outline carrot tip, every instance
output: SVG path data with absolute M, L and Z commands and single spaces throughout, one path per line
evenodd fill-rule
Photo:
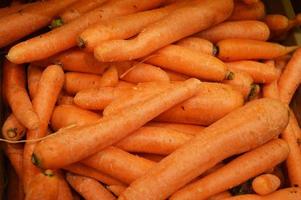
M 63 25 L 64 24 L 62 19 L 61 18 L 57 18 L 53 20 L 52 20 L 51 24 L 49 26 L 50 29 L 54 29 L 59 27 Z
M 44 175 L 51 177 L 55 175 L 54 174 L 52 170 L 47 169 L 47 170 L 44 171 Z
M 232 71 L 227 71 L 226 75 L 225 79 L 226 77 L 226 80 L 233 80 L 235 77 L 235 73 L 231 72 Z
M 252 84 L 251 87 L 250 92 L 247 99 L 248 99 L 248 101 L 252 100 L 253 99 L 259 94 L 260 90 L 260 86 L 257 84 Z
M 33 164 L 37 166 L 38 167 L 40 167 L 41 163 L 41 162 L 34 153 L 33 155 L 32 153 L 32 158 L 31 159 Z
M 78 39 L 78 43 L 77 43 L 79 47 L 80 49 L 81 47 L 81 49 L 86 47 L 86 43 L 80 36 Z
M 218 46 L 214 45 L 213 46 L 212 52 L 213 56 L 214 56 L 218 55 L 219 51 L 219 50 Z

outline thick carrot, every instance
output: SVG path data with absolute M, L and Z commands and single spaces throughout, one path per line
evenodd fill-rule
M 57 103 L 57 105 L 74 105 L 74 97 L 67 94 L 63 92 L 63 94 L 62 92 L 58 98 Z
M 23 37 L 28 35 L 45 26 L 51 21 L 53 17 L 68 6 L 75 2 L 77 0 L 67 0 L 63 1 L 57 0 L 47 1 L 32 4 L 27 6 L 18 12 L 0 18 L 0 34 L 1 36 L 0 47 L 3 47 L 14 42 Z
M 58 176 L 59 180 L 58 187 L 58 195 L 57 200 L 73 200 L 73 198 L 71 190 L 66 180 L 65 179 L 64 175 L 61 173 L 59 173 Z
M 247 99 L 251 91 L 251 88 L 253 83 L 253 79 L 248 73 L 240 71 L 238 71 L 234 73 L 234 76 L 232 80 L 224 80 L 223 83 L 228 85 L 242 94 L 243 94 L 244 98 Z
M 298 46 L 290 46 L 288 47 L 275 43 L 268 42 L 248 39 L 224 39 L 226 40 L 222 40 L 217 43 L 218 53 L 217 55 L 221 60 L 226 61 L 244 60 L 253 59 L 273 59 L 282 56 L 291 52 L 298 48 L 296 47 Z
M 127 39 L 140 33 L 146 26 L 159 20 L 166 16 L 177 8 L 181 6 L 186 3 L 184 0 L 184 3 L 176 3 L 176 4 L 152 10 L 141 12 L 136 13 L 129 15 L 118 17 L 114 19 L 109 19 L 96 24 L 92 26 L 87 29 L 82 33 L 80 35 L 78 39 L 78 45 L 82 48 L 89 52 L 93 52 L 94 48 L 99 45 L 103 42 L 108 40 L 121 39 Z
M 128 70 L 128 71 L 121 75 L 121 80 L 122 80 L 133 83 L 146 82 L 168 82 L 170 81 L 169 77 L 166 72 L 158 67 L 148 64 L 142 63 L 138 63 Z
M 288 122 L 288 111 L 285 105 L 276 100 L 268 99 L 258 99 L 247 104 L 243 107 L 235 110 L 217 122 L 202 131 L 202 134 L 198 135 L 187 143 L 168 156 L 150 170 L 147 174 L 133 182 L 119 198 L 119 200 L 129 199 L 133 200 L 138 199 L 164 199 L 202 173 L 206 170 L 227 157 L 244 152 L 261 145 L 278 135 L 286 126 Z
M 206 0 L 202 1 L 193 1 L 188 4 L 190 5 L 178 9 L 159 21 L 148 26 L 135 38 L 131 40 L 113 40 L 105 42 L 98 46 L 94 50 L 94 54 L 97 59 L 101 61 L 118 61 L 131 60 L 143 57 L 161 48 L 178 40 L 205 29 L 221 22 L 227 18 L 231 14 L 233 7 L 233 1 L 227 0 L 217 0 L 215 1 Z
M 177 41 L 177 45 L 188 48 L 192 50 L 204 53 L 210 55 L 214 55 L 217 53 L 216 50 L 215 46 L 209 41 L 208 40 L 196 37 L 188 37 L 183 39 L 178 42 Z
M 152 161 L 133 155 L 115 147 L 109 147 L 81 161 L 84 164 L 95 169 L 111 176 L 125 183 L 130 184 L 135 180 L 148 172 L 156 163 Z
M 8 158 L 10 162 L 12 167 L 13 167 L 19 178 L 19 180 L 22 184 L 23 168 L 23 156 L 24 146 L 21 144 L 5 144 L 4 149 L 5 154 Z
M 162 127 L 167 128 L 180 132 L 192 135 L 194 136 L 200 133 L 204 128 L 205 127 L 194 125 L 185 124 L 173 123 L 167 123 L 151 122 L 152 123 L 148 123 L 147 126 Z
M 113 193 L 114 195 L 118 197 L 119 195 L 120 197 L 120 195 L 124 190 L 125 192 L 126 187 L 121 185 L 110 185 L 106 187 L 108 188 L 107 189 Z
M 103 118 L 100 122 L 93 124 L 79 127 L 62 131 L 58 134 L 55 135 L 40 142 L 36 147 L 33 156 L 33 162 L 38 166 L 42 168 L 58 168 L 78 161 L 101 150 L 123 138 L 157 116 L 161 113 L 195 95 L 201 84 L 199 80 L 194 79 L 190 79 L 171 88 L 164 90 L 161 94 L 141 103 L 128 108 L 115 115 L 111 115 Z M 81 134 L 89 131 L 89 135 Z M 74 151 L 75 148 L 79 151 Z
M 38 115 L 40 120 L 39 129 L 27 131 L 26 139 L 28 140 L 37 139 L 43 137 L 47 135 L 47 130 L 49 121 L 56 102 L 61 89 L 63 85 L 64 78 L 64 74 L 62 68 L 56 65 L 53 65 L 46 68 L 42 74 L 39 84 L 38 90 L 33 101 L 33 107 L 35 111 Z M 36 143 L 27 142 L 24 149 L 23 168 L 24 166 L 23 173 L 23 178 L 25 190 L 26 195 L 29 188 L 29 184 L 34 175 L 38 173 L 38 168 L 32 164 L 31 160 L 31 156 L 34 149 Z
M 244 101 L 242 94 L 233 89 L 229 86 L 224 84 L 214 83 L 209 83 L 203 82 L 200 87 L 196 96 L 174 107 L 158 116 L 155 120 L 161 122 L 166 122 L 181 123 L 201 125 L 209 125 L 221 118 L 235 109 L 243 105 Z
M 110 66 L 110 63 L 102 63 L 98 61 L 94 58 L 93 54 L 88 53 L 75 48 L 74 48 L 55 55 L 49 58 L 42 60 L 34 62 L 33 61 L 33 65 L 39 66 L 42 67 L 46 67 L 52 64 L 60 64 L 65 71 L 79 72 L 88 73 L 98 74 L 101 75 L 104 71 L 104 70 Z
M 255 178 L 252 182 L 252 187 L 255 192 L 260 195 L 266 195 L 276 191 L 279 187 L 281 183 L 279 178 L 276 176 L 272 174 L 264 174 Z
M 21 139 L 25 136 L 26 130 L 26 129 L 16 118 L 13 114 L 10 114 L 6 120 L 5 121 L 2 127 L 2 135 L 5 139 L 10 140 L 16 141 Z
M 176 72 L 165 69 L 163 70 L 166 72 L 169 77 L 170 81 L 184 81 L 190 78 L 188 77 L 190 76 L 185 75 L 181 73 Z
M 224 80 L 227 75 L 227 71 L 226 66 L 223 62 L 211 55 L 205 54 L 200 52 L 176 45 L 170 45 L 156 52 L 148 58 L 147 57 L 145 62 L 158 66 L 162 67 L 164 69 L 168 69 L 174 71 L 205 80 L 218 81 Z
M 115 17 L 153 8 L 159 6 L 164 0 L 155 0 L 151 1 L 147 0 L 116 0 L 111 0 L 99 7 L 87 13 L 73 21 L 61 27 L 55 29 L 49 32 L 39 36 L 20 43 L 12 48 L 10 50 L 7 56 L 12 62 L 17 63 L 23 63 L 30 62 L 43 59 L 70 48 L 76 45 L 77 41 L 76 40 L 78 35 L 85 29 L 89 26 L 103 20 Z M 40 12 L 44 12 L 43 8 Z M 27 27 L 23 29 L 29 29 Z M 62 1 L 56 0 L 60 2 Z
M 241 21 L 229 21 L 221 23 L 213 27 L 203 31 L 196 34 L 197 37 L 200 37 L 208 40 L 214 43 L 226 39 L 231 39 L 235 38 L 244 39 L 250 39 L 264 41 L 268 40 L 270 33 L 269 27 L 264 23 L 260 21 L 252 20 L 245 20 Z
M 268 169 L 275 166 L 280 163 L 286 159 L 289 153 L 289 149 L 287 144 L 284 140 L 276 139 L 249 152 L 244 154 L 233 160 L 227 164 L 223 167 L 208 175 L 203 178 L 184 187 L 171 196 L 170 200 L 177 200 L 179 199 L 184 200 L 191 199 L 189 200 L 205 199 L 215 194 L 217 194 L 242 183 L 243 183 L 249 179 L 262 173 Z
M 56 131 L 60 129 L 61 128 L 73 125 L 78 126 L 96 122 L 101 119 L 100 115 L 97 114 L 93 112 L 82 109 L 76 106 L 70 105 L 61 105 L 54 108 L 53 113 L 51 119 L 51 126 L 54 131 Z M 76 116 L 80 117 L 80 121 L 73 117 L 78 117 Z
M 92 178 L 97 180 L 105 184 L 109 185 L 113 184 L 122 185 L 124 184 L 118 180 L 115 179 L 106 174 L 103 173 L 92 168 L 87 166 L 80 163 L 76 163 L 63 167 L 63 169 L 64 169 L 75 174 Z
M 222 200 L 228 198 L 232 196 L 230 192 L 226 191 L 224 192 L 222 192 L 218 194 L 214 195 L 207 199 L 208 200 Z
M 227 19 L 230 21 L 243 20 L 259 20 L 263 19 L 266 13 L 265 12 L 265 8 L 264 4 L 260 1 L 257 2 L 253 4 L 248 5 L 244 3 L 239 1 L 235 1 L 234 8 L 234 9 L 231 16 Z
M 3 65 L 3 69 L 5 90 L 5 95 L 9 105 L 14 115 L 18 120 L 22 124 L 28 129 L 33 130 L 39 127 L 39 119 L 37 115 L 34 110 L 28 94 L 26 90 L 26 79 L 25 70 L 24 66 L 20 66 L 12 63 L 6 60 Z
M 100 6 L 108 0 L 78 0 L 78 1 L 70 6 L 62 12 L 59 16 L 65 24 L 66 23 L 67 23 L 74 20 L 75 19 L 92 10 Z
M 83 197 L 88 200 L 114 200 L 116 199 L 107 189 L 94 179 L 69 173 L 68 173 L 66 178 L 70 185 Z
M 289 104 L 291 100 L 301 81 L 301 49 L 298 49 L 293 55 L 293 56 L 287 64 L 285 68 L 278 81 L 279 88 L 280 100 L 288 104 Z
M 264 63 L 262 63 L 255 61 L 236 61 L 234 62 L 230 62 L 226 63 L 226 64 L 230 71 L 231 70 L 235 72 L 244 72 L 249 74 L 253 79 L 255 83 L 270 83 L 278 79 L 279 75 L 279 71 L 274 67 L 268 65 Z
M 39 83 L 42 73 L 42 69 L 38 67 L 31 65 L 29 65 L 27 71 L 27 81 L 29 94 L 31 98 L 32 99 L 33 99 L 37 92 Z
M 8 181 L 6 191 L 7 195 L 7 199 L 18 200 L 24 200 L 24 193 L 22 183 L 21 183 L 19 178 L 13 168 L 10 167 L 8 170 Z
M 298 187 L 294 187 L 290 188 L 287 188 L 279 190 L 269 195 L 263 196 L 256 195 L 254 194 L 240 195 L 229 198 L 224 199 L 227 200 L 285 200 L 297 200 L 301 198 L 301 189 Z
M 32 4 L 24 4 L 18 3 L 20 4 L 11 5 L 7 7 L 0 8 L 0 17 L 4 17 L 11 14 L 22 11 L 22 9 L 23 9 L 28 6 Z

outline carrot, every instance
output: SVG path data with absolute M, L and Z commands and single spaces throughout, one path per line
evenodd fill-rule
M 100 88 L 83 90 L 77 93 L 74 98 L 74 103 L 80 107 L 86 109 L 97 110 L 101 110 L 103 109 L 115 99 L 119 98 L 125 94 L 127 94 L 131 93 L 133 89 L 130 87 L 115 87 L 117 88 L 111 87 L 102 87 Z
M 209 125 L 221 118 L 235 109 L 242 106 L 244 102 L 243 96 L 238 92 L 231 88 L 231 87 L 224 84 L 214 83 L 208 83 L 204 82 L 200 87 L 196 96 L 174 107 L 158 116 L 155 120 L 161 122 L 166 122 L 181 123 L 201 125 Z
M 77 164 L 73 164 L 63 167 L 66 170 L 75 174 L 92 178 L 97 180 L 107 185 L 114 184 L 122 185 L 123 183 L 103 173 L 92 168 L 87 166 L 80 163 L 75 163 Z
M 131 60 L 143 57 L 161 48 L 178 40 L 205 29 L 221 22 L 227 18 L 232 11 L 233 5 L 233 1 L 227 0 L 220 0 L 212 1 L 207 0 L 203 1 L 193 1 L 188 4 L 190 5 L 178 9 L 162 19 L 146 27 L 135 39 L 129 40 L 113 40 L 104 42 L 94 49 L 94 54 L 97 59 L 104 62 L 109 61 L 120 61 Z
M 294 187 L 292 188 L 287 188 L 279 190 L 269 195 L 263 196 L 255 195 L 253 194 L 241 195 L 225 199 L 226 200 L 285 200 L 296 200 L 301 198 L 301 191 L 299 187 Z
M 69 94 L 61 93 L 59 97 L 58 96 L 57 105 L 74 105 L 74 97 L 72 96 L 67 95 Z
M 93 112 L 82 109 L 76 106 L 70 105 L 61 105 L 55 107 L 51 118 L 51 126 L 54 131 L 56 131 L 60 129 L 61 128 L 73 125 L 78 126 L 96 122 L 100 119 L 100 115 L 97 114 Z M 75 118 L 76 116 L 80 117 L 80 121 Z
M 276 139 L 249 152 L 244 154 L 233 160 L 227 164 L 223 167 L 208 175 L 203 178 L 184 187 L 171 196 L 170 200 L 175 200 L 179 199 L 183 200 L 190 199 L 205 199 L 215 194 L 217 194 L 242 183 L 243 183 L 249 179 L 262 173 L 266 170 L 277 165 L 286 159 L 289 153 L 289 149 L 287 144 L 284 140 Z
M 156 163 L 152 161 L 133 155 L 115 147 L 109 147 L 81 161 L 84 164 L 95 169 L 111 176 L 125 183 L 129 184 L 135 180 L 148 172 L 148 170 L 152 168 Z
M 280 98 L 279 95 L 278 83 L 278 79 L 276 80 L 272 81 L 274 82 L 264 84 L 263 89 L 263 97 L 278 99 Z M 275 61 L 273 60 L 269 60 L 264 63 L 272 67 L 275 67 Z M 277 66 L 276 70 L 277 70 L 280 75 L 281 73 L 281 68 L 280 70 Z
M 76 1 L 77 0 L 68 0 L 62 1 L 58 0 L 49 1 L 36 3 L 27 6 L 18 12 L 2 17 L 1 16 L 0 23 L 1 27 L 0 31 L 1 39 L 0 43 L 0 47 L 3 47 L 24 37 L 47 25 L 52 19 L 56 15 L 62 10 Z
M 24 200 L 24 193 L 22 184 L 19 179 L 19 178 L 14 170 L 10 167 L 8 170 L 8 184 L 6 189 L 7 193 L 7 199 L 20 200 Z
M 116 88 L 130 88 L 135 86 L 135 84 L 120 80 L 117 85 Z
M 108 188 L 107 189 L 113 193 L 114 195 L 118 197 L 119 195 L 120 197 L 120 195 L 124 190 L 125 192 L 126 187 L 121 185 L 110 185 L 106 187 Z
M 201 38 L 195 37 L 188 37 L 183 39 L 178 42 L 177 41 L 177 45 L 188 48 L 192 50 L 204 53 L 210 55 L 214 55 L 217 53 L 216 50 L 215 46 L 209 41 Z
M 218 194 L 214 195 L 207 199 L 210 200 L 222 200 L 232 196 L 230 192 L 226 191 L 224 192 L 222 192 Z
M 5 121 L 2 127 L 2 135 L 5 139 L 10 140 L 16 141 L 21 139 L 25 136 L 26 130 L 26 128 L 18 121 L 14 115 L 15 114 L 10 114 L 6 120 Z
M 101 86 L 112 87 L 117 86 L 119 80 L 118 73 L 118 72 L 115 66 L 110 66 L 103 74 L 101 80 Z
M 120 77 L 122 80 L 133 83 L 146 82 L 168 82 L 170 81 L 169 77 L 166 72 L 158 67 L 148 64 L 141 63 L 137 63 Z
M 72 195 L 71 190 L 63 174 L 59 173 L 58 176 L 59 180 L 58 187 L 58 195 L 57 200 L 73 200 L 73 196 Z
M 20 4 L 11 5 L 7 7 L 0 8 L 0 17 L 4 17 L 11 14 L 22 11 L 22 9 L 23 9 L 28 6 L 32 4 L 24 4 L 18 3 Z
M 168 69 L 174 71 L 205 80 L 218 81 L 224 80 L 227 75 L 227 70 L 225 64 L 218 59 L 213 56 L 209 55 L 199 52 L 183 47 L 175 45 L 170 45 L 156 52 L 148 58 L 147 58 L 145 62 L 158 66 L 162 67 L 164 69 Z
M 234 78 L 231 80 L 224 80 L 222 83 L 226 84 L 230 86 L 234 89 L 243 94 L 244 98 L 247 99 L 251 91 L 251 88 L 253 83 L 253 79 L 248 73 L 240 71 L 238 71 L 234 73 Z
M 74 48 L 55 55 L 49 58 L 44 59 L 39 61 L 33 62 L 33 65 L 42 67 L 46 67 L 52 64 L 60 64 L 64 70 L 64 71 L 81 72 L 86 73 L 99 74 L 99 75 L 103 74 L 104 70 L 110 66 L 110 64 L 108 63 L 102 63 L 98 61 L 94 58 L 93 54 L 87 53 L 78 49 Z
M 261 145 L 278 135 L 286 126 L 288 122 L 288 111 L 285 105 L 276 100 L 268 99 L 258 99 L 247 104 L 243 107 L 235 110 L 217 122 L 202 131 L 202 134 L 198 135 L 187 143 L 168 156 L 150 170 L 147 174 L 133 182 L 119 198 L 119 200 L 130 199 L 132 200 L 137 199 L 164 199 L 199 175 L 206 170 L 227 157 L 244 152 Z M 269 125 L 265 124 L 268 120 Z
M 23 169 L 23 156 L 24 146 L 21 144 L 5 144 L 4 149 L 5 154 L 8 158 L 11 164 L 11 165 L 17 174 L 20 182 L 22 183 Z
M 235 72 L 244 72 L 249 74 L 253 79 L 255 83 L 270 83 L 278 79 L 279 75 L 279 71 L 274 67 L 270 66 L 266 64 L 255 61 L 236 61 L 234 62 L 230 62 L 226 63 L 226 64 L 230 71 L 231 70 Z
M 28 140 L 37 139 L 46 136 L 47 134 L 48 123 L 51 117 L 52 112 L 63 84 L 64 79 L 64 75 L 63 71 L 61 67 L 56 65 L 53 65 L 46 68 L 42 74 L 37 92 L 33 101 L 33 107 L 38 116 L 40 120 L 39 127 L 38 129 L 34 130 L 27 131 L 26 139 Z M 25 190 L 26 195 L 29 188 L 29 184 L 34 175 L 38 173 L 38 169 L 32 164 L 31 159 L 31 155 L 37 143 L 26 142 L 24 150 L 23 167 L 24 167 L 23 172 L 23 178 Z
M 148 160 L 155 162 L 160 162 L 165 156 L 153 154 L 145 153 L 140 153 L 137 155 Z
M 226 40 L 222 40 L 217 43 L 218 53 L 217 55 L 221 60 L 226 61 L 244 60 L 253 59 L 273 59 L 282 56 L 291 52 L 298 48 L 296 47 L 298 46 L 290 46 L 288 47 L 275 43 L 268 42 L 248 39 L 224 39 Z
M 289 104 L 291 100 L 301 81 L 301 54 L 301 49 L 298 49 L 293 55 L 293 56 L 287 64 L 285 68 L 278 81 L 279 90 L 280 100 L 288 104 Z
M 255 192 L 260 195 L 266 195 L 276 191 L 279 188 L 280 184 L 280 180 L 277 176 L 270 174 L 266 174 L 256 177 L 252 182 L 252 187 Z
M 184 81 L 190 78 L 188 77 L 190 76 L 185 75 L 181 73 L 176 72 L 165 69 L 164 70 L 167 74 L 171 82 L 172 81 Z
M 30 62 L 43 59 L 51 56 L 55 54 L 68 49 L 76 45 L 77 41 L 76 40 L 78 35 L 85 29 L 89 26 L 103 20 L 115 17 L 153 8 L 159 6 L 164 0 L 155 0 L 151 1 L 145 0 L 120 0 L 114 1 L 110 0 L 99 7 L 89 12 L 67 24 L 61 27 L 55 29 L 49 32 L 20 43 L 9 50 L 8 55 L 7 54 L 8 59 L 15 63 L 23 63 Z
M 20 66 L 12 63 L 6 60 L 3 65 L 3 69 L 5 89 L 5 95 L 9 105 L 13 113 L 17 120 L 27 128 L 31 130 L 36 129 L 39 125 L 39 119 L 37 115 L 33 109 L 33 107 L 25 87 L 26 83 L 25 70 L 24 66 Z
M 234 9 L 231 16 L 227 19 L 230 21 L 243 20 L 259 20 L 263 19 L 266 13 L 265 12 L 265 8 L 264 4 L 260 1 L 257 2 L 249 5 L 245 4 L 242 2 L 236 1 L 234 5 Z
M 66 178 L 70 185 L 83 197 L 88 200 L 100 200 L 98 199 L 107 200 L 115 200 L 116 198 L 108 191 L 98 182 L 95 180 L 94 179 L 82 176 L 76 175 L 69 173 L 68 173 Z
M 215 26 L 203 31 L 196 34 L 197 37 L 200 37 L 208 40 L 214 43 L 216 43 L 219 41 L 226 39 L 231 39 L 235 38 L 244 39 L 250 39 L 264 41 L 268 40 L 270 33 L 269 27 L 264 23 L 260 21 L 252 20 L 244 20 L 240 21 L 229 21 L 221 23 Z
M 127 39 L 136 35 L 142 31 L 145 27 L 161 19 L 179 7 L 186 3 L 185 1 L 182 3 L 178 3 L 168 6 L 152 10 L 141 12 L 136 13 L 111 19 L 105 20 L 92 26 L 88 28 L 82 33 L 80 35 L 78 39 L 78 46 L 89 52 L 93 52 L 94 48 L 99 45 L 103 42 L 108 40 L 121 39 Z
M 67 23 L 74 20 L 75 19 L 92 10 L 100 6 L 108 0 L 79 0 L 77 1 L 62 12 L 59 16 L 65 24 L 66 23 Z
M 42 73 L 42 69 L 41 69 L 38 67 L 32 66 L 34 65 L 29 65 L 27 71 L 27 81 L 29 94 L 31 99 L 33 99 L 37 92 L 39 83 Z
M 286 16 L 278 14 L 271 14 L 266 16 L 265 16 L 264 20 L 267 25 L 272 32 L 273 34 L 276 30 L 277 31 L 285 30 L 289 25 L 289 20 Z
M 162 127 L 167 128 L 180 132 L 192 135 L 194 136 L 200 133 L 204 128 L 205 127 L 195 125 L 183 124 L 171 123 L 167 123 L 151 122 L 152 123 L 148 123 L 147 126 L 158 127 Z

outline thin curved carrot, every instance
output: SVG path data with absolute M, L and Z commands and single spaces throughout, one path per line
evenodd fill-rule
M 277 176 L 270 174 L 264 174 L 255 178 L 252 182 L 252 187 L 255 192 L 260 195 L 267 195 L 271 193 L 276 191 L 279 187 L 281 183 L 279 178 Z
M 13 114 L 10 114 L 5 121 L 2 127 L 2 135 L 5 139 L 10 140 L 16 141 L 21 139 L 25 136 L 26 130 L 26 129 L 16 118 Z

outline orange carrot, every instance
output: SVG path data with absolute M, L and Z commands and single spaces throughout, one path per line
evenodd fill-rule
M 123 183 L 103 173 L 92 168 L 87 166 L 80 163 L 75 163 L 77 164 L 73 164 L 63 167 L 66 170 L 75 174 L 92 178 L 97 180 L 107 185 L 114 184 L 122 185 Z
M 260 195 L 266 195 L 276 191 L 279 188 L 280 184 L 280 180 L 277 176 L 270 174 L 266 174 L 256 177 L 252 182 L 252 187 L 255 192 Z
M 221 60 L 226 61 L 244 60 L 253 59 L 273 59 L 282 56 L 291 52 L 298 48 L 296 47 L 298 46 L 290 46 L 288 47 L 275 43 L 268 42 L 248 39 L 224 39 L 226 40 L 222 40 L 217 43 L 218 53 L 217 55 Z
M 33 109 L 33 107 L 25 87 L 26 83 L 25 70 L 24 66 L 20 66 L 12 63 L 6 60 L 3 66 L 4 81 L 5 87 L 5 95 L 9 105 L 13 113 L 17 120 L 27 128 L 31 130 L 38 128 L 39 124 L 39 119 L 37 115 Z
M 58 195 L 57 200 L 73 200 L 73 196 L 72 195 L 71 190 L 66 180 L 65 181 L 65 177 L 60 173 L 58 175 L 59 180 L 58 187 Z
M 162 67 L 164 69 L 168 69 L 174 71 L 205 80 L 218 81 L 224 80 L 227 75 L 227 70 L 225 64 L 221 61 L 213 56 L 209 55 L 199 52 L 183 47 L 176 45 L 170 45 L 156 52 L 148 58 L 147 57 L 145 62 L 158 66 Z
M 137 63 L 120 77 L 122 80 L 133 83 L 146 82 L 168 82 L 170 81 L 169 77 L 166 72 L 158 67 L 148 64 L 141 63 Z
M 260 20 L 264 18 L 265 14 L 265 8 L 264 4 L 260 1 L 257 2 L 252 4 L 248 5 L 244 3 L 239 1 L 235 1 L 234 8 L 234 9 L 231 16 L 227 19 L 231 21 L 242 20 Z
M 1 36 L 0 47 L 3 47 L 14 42 L 23 37 L 28 35 L 45 26 L 51 21 L 53 17 L 68 6 L 75 2 L 77 0 L 67 0 L 63 1 L 57 0 L 47 1 L 32 4 L 25 7 L 18 12 L 2 17 L 1 16 L 0 22 L 1 26 L 0 33 Z
M 190 76 L 185 75 L 181 73 L 176 72 L 165 69 L 163 70 L 166 72 L 169 77 L 170 81 L 184 81 L 190 78 L 188 77 Z
M 223 199 L 226 200 L 285 200 L 297 200 L 301 198 L 301 189 L 298 187 L 291 187 L 293 188 L 288 188 L 279 190 L 271 194 L 265 196 L 253 195 L 255 194 L 239 195 L 234 197 Z
M 230 192 L 226 191 L 224 192 L 222 192 L 218 194 L 214 195 L 207 199 L 208 200 L 222 200 L 228 198 L 232 196 Z
M 253 20 L 244 20 L 242 21 L 230 21 L 224 22 L 213 27 L 196 34 L 197 37 L 200 37 L 208 40 L 214 43 L 226 39 L 231 39 L 235 38 L 244 39 L 249 39 L 265 41 L 269 39 L 270 33 L 269 27 L 264 23 L 259 21 Z
M 195 125 L 183 124 L 171 123 L 167 123 L 151 122 L 152 123 L 148 123 L 147 126 L 162 127 L 167 128 L 180 132 L 192 135 L 194 136 L 200 133 L 204 128 L 205 127 Z
M 248 103 L 243 107 L 235 110 L 217 122 L 202 131 L 202 134 L 198 135 L 187 143 L 168 156 L 151 169 L 145 175 L 133 182 L 119 198 L 119 200 L 129 199 L 133 200 L 138 199 L 150 200 L 151 199 L 164 199 L 217 163 L 231 155 L 238 154 L 259 146 L 277 136 L 286 126 L 288 122 L 288 111 L 285 105 L 276 100 L 268 99 L 259 99 Z M 265 124 L 268 120 L 269 125 Z
M 298 49 L 293 55 L 291 59 L 287 64 L 283 72 L 280 77 L 278 82 L 279 88 L 280 100 L 288 104 L 289 104 L 294 94 L 298 87 L 301 82 L 301 49 Z
M 276 80 L 272 81 L 274 82 L 264 84 L 263 89 L 263 97 L 278 99 L 280 98 L 279 95 L 278 83 L 278 79 Z M 275 61 L 273 60 L 269 60 L 264 63 L 274 68 L 275 66 Z M 277 70 L 280 75 L 281 73 L 281 68 L 280 70 L 277 66 L 276 69 Z
M 177 45 L 188 48 L 192 50 L 204 53 L 210 55 L 214 55 L 218 52 L 216 52 L 216 48 L 214 46 L 210 41 L 196 37 L 188 37 L 183 39 L 178 42 L 177 41 Z
M 23 156 L 24 146 L 21 144 L 5 144 L 4 149 L 5 154 L 8 158 L 10 162 L 12 167 L 13 167 L 19 178 L 19 180 L 22 184 L 23 168 Z
M 25 136 L 26 130 L 26 129 L 16 118 L 13 114 L 10 114 L 6 120 L 5 121 L 2 127 L 2 135 L 5 139 L 10 140 L 16 141 L 21 139 Z
M 270 66 L 266 64 L 255 61 L 236 61 L 234 62 L 230 62 L 226 63 L 226 64 L 230 71 L 231 70 L 235 72 L 244 72 L 249 74 L 253 79 L 255 83 L 270 83 L 278 79 L 279 75 L 279 71 L 274 67 Z
M 267 25 L 272 32 L 273 33 L 275 32 L 273 31 L 278 31 L 285 30 L 289 25 L 289 20 L 286 16 L 278 14 L 272 14 L 265 16 L 264 20 Z
M 227 164 L 223 167 L 208 175 L 203 178 L 184 187 L 171 196 L 170 200 L 179 200 L 177 199 L 185 200 L 189 199 L 194 200 L 201 199 L 205 199 L 213 195 L 243 183 L 249 179 L 262 173 L 266 170 L 277 165 L 286 159 L 289 153 L 289 149 L 287 144 L 284 140 L 276 139 L 249 152 L 244 154 L 233 160 Z
M 125 192 L 126 187 L 121 185 L 110 185 L 106 187 L 108 188 L 107 189 L 113 193 L 114 195 L 118 197 L 119 195 L 120 197 L 120 195 L 124 190 Z
M 125 183 L 129 184 L 135 180 L 148 172 L 148 170 L 152 168 L 156 163 L 152 161 L 133 155 L 115 147 L 109 147 L 81 161 L 84 164 L 95 169 L 111 176 Z
M 116 86 L 117 86 L 119 79 L 118 72 L 115 66 L 110 66 L 103 74 L 101 80 L 101 86 L 109 87 Z
M 82 176 L 75 175 L 70 173 L 68 173 L 66 178 L 69 183 L 80 195 L 86 199 L 91 200 L 101 200 L 99 199 L 106 200 L 115 200 L 116 198 L 108 191 L 98 182 L 94 179 Z
M 70 6 L 62 12 L 59 16 L 65 24 L 66 23 L 67 23 L 74 20 L 75 19 L 92 10 L 100 6 L 108 0 L 78 0 L 78 1 Z
M 42 73 L 42 69 L 41 69 L 38 67 L 32 66 L 34 65 L 29 65 L 28 69 L 27 70 L 27 80 L 28 88 L 31 99 L 33 99 L 37 92 L 39 83 Z
M 159 6 L 164 0 L 155 0 L 151 1 L 147 0 L 118 0 L 116 1 L 110 1 L 76 19 L 71 22 L 42 35 L 33 38 L 26 41 L 22 42 L 10 49 L 10 50 L 7 56 L 9 60 L 15 63 L 23 63 L 30 62 L 43 59 L 51 56 L 55 54 L 68 49 L 76 45 L 77 41 L 76 40 L 78 35 L 85 29 L 89 26 L 96 23 L 106 19 L 112 18 L 118 16 L 125 15 L 133 13 L 140 11 L 150 9 Z M 27 25 L 26 27 L 22 29 L 28 29 Z M 44 12 L 43 8 L 40 12 Z M 63 1 L 57 0 L 59 2 Z
M 82 109 L 76 106 L 70 105 L 61 105 L 54 108 L 51 120 L 51 126 L 54 131 L 56 131 L 62 128 L 69 126 L 78 126 L 96 122 L 100 119 L 100 115 L 97 114 L 93 112 Z M 81 120 L 77 120 L 75 117 L 79 116 Z
M 0 17 L 4 17 L 11 14 L 22 11 L 22 9 L 23 9 L 28 6 L 32 4 L 24 4 L 18 3 L 20 4 L 11 5 L 7 7 L 0 8 Z
M 143 57 L 161 48 L 178 40 L 205 29 L 221 22 L 229 16 L 233 8 L 233 1 L 227 0 L 217 0 L 213 1 L 207 0 L 202 1 L 195 1 L 189 2 L 189 5 L 178 9 L 162 19 L 148 26 L 135 38 L 131 40 L 113 40 L 104 42 L 94 49 L 94 54 L 97 59 L 104 62 L 111 61 L 120 61 L 131 60 Z
M 8 182 L 6 190 L 7 194 L 7 199 L 18 200 L 24 200 L 24 193 L 22 183 L 21 183 L 19 178 L 14 170 L 10 167 L 8 170 Z
M 46 68 L 42 74 L 39 84 L 38 90 L 33 101 L 33 107 L 35 111 L 38 115 L 40 120 L 39 129 L 27 131 L 26 139 L 28 140 L 37 139 L 43 137 L 47 135 L 47 130 L 49 121 L 56 102 L 61 89 L 63 85 L 64 78 L 64 74 L 62 68 L 56 65 L 53 65 Z M 29 184 L 31 180 L 39 171 L 31 162 L 31 156 L 33 151 L 36 144 L 37 143 L 27 142 L 24 149 L 23 168 L 24 166 L 23 173 L 23 178 L 25 190 L 26 195 L 29 188 Z
M 67 95 L 69 94 L 61 93 L 59 97 L 58 96 L 57 105 L 74 105 L 74 97 L 72 96 Z

